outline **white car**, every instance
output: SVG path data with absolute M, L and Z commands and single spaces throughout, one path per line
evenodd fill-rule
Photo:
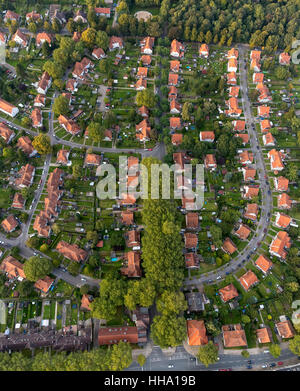
M 219 276 L 215 279 L 219 280 L 223 277 Z
M 175 366 L 173 364 L 169 364 L 168 367 L 169 368 L 173 368 Z
M 265 364 L 260 367 L 262 368 L 267 368 L 269 366 Z

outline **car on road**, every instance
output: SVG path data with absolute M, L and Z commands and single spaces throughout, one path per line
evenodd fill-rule
M 231 273 L 227 272 L 226 271 L 226 275 L 229 275 Z
M 247 368 L 248 369 L 252 369 L 252 365 L 248 365 Z
M 208 279 L 208 283 L 211 283 L 212 282 L 211 278 L 209 281 Z
M 150 148 L 149 147 L 148 151 L 152 151 L 154 149 Z
M 277 363 L 279 366 L 283 365 L 283 362 L 281 361 Z
M 271 214 L 270 215 L 270 211 L 267 215 L 269 218 Z
M 86 278 L 81 278 L 81 281 L 86 281 Z
M 276 365 L 276 363 L 270 363 L 269 366 L 271 367 L 275 367 Z
M 253 363 L 252 362 L 251 360 L 247 360 L 249 361 L 247 362 L 249 365 Z
M 263 231 L 265 234 L 267 231 L 266 227 Z
M 265 364 L 260 367 L 262 368 L 267 368 L 268 366 L 269 365 Z
M 218 280 L 222 278 L 223 277 L 219 276 L 216 278 Z
M 173 368 L 175 366 L 173 364 L 169 364 L 168 367 L 169 368 Z

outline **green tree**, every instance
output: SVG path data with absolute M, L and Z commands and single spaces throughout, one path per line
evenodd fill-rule
M 153 321 L 151 325 L 151 335 L 154 343 L 158 345 L 162 348 L 170 347 L 174 347 L 182 344 L 182 341 L 186 339 L 186 321 L 184 317 L 178 317 L 174 315 L 168 316 L 156 316 Z
M 41 258 L 38 256 L 34 256 L 32 257 L 31 257 L 27 260 L 26 261 L 24 265 L 24 272 L 26 276 L 26 278 L 30 281 L 36 281 L 43 278 L 50 273 L 53 267 L 52 261 L 47 258 Z
M 280 356 L 281 352 L 281 348 L 279 344 L 273 344 L 269 346 L 269 351 L 271 355 L 275 358 L 278 358 Z
M 90 122 L 90 123 L 88 126 L 88 132 L 89 138 L 93 140 L 96 143 L 100 142 L 103 137 L 104 133 L 104 130 L 98 122 Z
M 143 90 L 138 92 L 136 98 L 136 102 L 139 107 L 144 105 L 145 106 L 149 108 L 153 108 L 155 105 L 156 99 L 153 91 L 149 89 L 145 89 Z
M 250 316 L 245 315 L 242 315 L 241 317 L 242 323 L 247 324 L 251 322 L 251 321 L 249 317 Z
M 209 341 L 208 344 L 204 345 L 199 348 L 199 351 L 197 356 L 199 360 L 200 361 L 207 367 L 212 364 L 216 363 L 218 358 L 218 347 L 214 345 L 212 341 Z
M 73 166 L 72 164 L 72 174 L 74 179 L 77 179 L 81 177 L 82 175 L 82 166 L 78 164 L 74 164 Z
M 289 341 L 289 348 L 292 353 L 296 355 L 300 356 L 300 335 L 296 335 L 293 339 Z
M 165 316 L 172 315 L 179 315 L 179 314 L 187 309 L 187 303 L 185 299 L 184 294 L 181 292 L 164 291 L 162 294 L 157 300 L 157 309 L 161 314 Z
M 246 350 L 242 350 L 241 355 L 245 358 L 249 358 L 250 357 L 250 353 Z
M 141 354 L 139 355 L 138 355 L 137 359 L 136 359 L 138 363 L 140 366 L 141 367 L 143 367 L 146 361 L 146 357 L 142 354 Z
M 50 141 L 50 137 L 47 135 L 41 133 L 35 137 L 32 143 L 32 144 L 34 148 L 39 154 L 44 155 L 49 154 L 51 151 L 52 150 Z
M 110 354 L 110 369 L 113 371 L 121 371 L 129 366 L 132 362 L 132 349 L 130 344 L 122 341 L 119 342 L 119 343 L 112 346 Z
M 96 40 L 96 45 L 104 50 L 107 50 L 109 42 L 109 39 L 107 33 L 104 31 L 97 31 Z
M 183 105 L 182 110 L 182 119 L 185 121 L 189 121 L 190 119 L 190 112 L 192 107 L 191 103 L 187 102 L 186 101 Z
M 82 34 L 81 39 L 89 48 L 91 48 L 95 45 L 97 33 L 95 29 L 90 27 L 85 30 L 84 30 Z
M 70 264 L 69 264 L 67 269 L 70 274 L 74 276 L 78 275 L 80 268 L 80 263 L 79 263 L 75 261 L 71 261 Z
M 65 96 L 61 95 L 56 98 L 55 98 L 53 106 L 53 112 L 54 112 L 56 116 L 62 115 L 67 116 L 69 113 L 70 112 L 68 99 Z

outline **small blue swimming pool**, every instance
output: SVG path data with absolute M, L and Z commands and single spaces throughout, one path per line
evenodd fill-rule
M 118 261 L 118 258 L 111 258 L 112 263 L 113 262 Z

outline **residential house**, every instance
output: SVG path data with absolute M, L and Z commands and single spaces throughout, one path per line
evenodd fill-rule
M 141 57 L 141 61 L 144 67 L 145 66 L 149 66 L 151 65 L 152 57 L 149 55 L 142 55 Z
M 36 217 L 33 225 L 33 229 L 36 231 L 37 231 L 39 237 L 44 237 L 48 238 L 49 237 L 51 232 L 51 228 L 49 224 L 49 216 L 44 212 L 46 211 L 40 211 L 40 212 Z
M 23 197 L 20 193 L 15 193 L 11 207 L 17 209 L 23 209 L 25 205 L 25 201 Z
M 207 154 L 205 157 L 204 162 L 205 168 L 211 170 L 215 170 L 217 167 L 217 165 L 215 157 L 213 154 Z
M 234 131 L 236 131 L 240 132 L 245 130 L 245 120 L 235 120 L 234 122 L 233 120 Z
M 243 178 L 245 182 L 254 181 L 255 179 L 256 173 L 256 169 L 253 169 L 248 167 L 242 168 Z
M 271 146 L 275 146 L 275 140 L 273 136 L 269 131 L 267 134 L 263 135 L 263 142 L 264 146 L 270 147 Z
M 208 342 L 208 338 L 206 334 L 206 328 L 204 322 L 204 320 L 187 320 L 187 331 L 188 345 L 191 346 L 199 346 L 206 345 Z
M 179 81 L 179 77 L 178 74 L 174 73 L 169 73 L 168 81 L 168 85 L 171 86 L 177 86 Z
M 222 250 L 230 255 L 232 255 L 236 250 L 237 252 L 237 248 L 230 238 L 226 238 L 223 243 L 223 244 L 221 248 Z
M 42 94 L 39 94 L 35 97 L 34 102 L 34 106 L 37 107 L 44 107 L 46 102 L 46 96 Z
M 291 57 L 288 53 L 284 52 L 282 53 L 280 53 L 279 58 L 279 64 L 282 65 L 290 65 L 290 61 Z
M 170 72 L 176 73 L 179 72 L 181 66 L 180 61 L 176 60 L 171 60 L 170 63 Z
M 110 142 L 112 141 L 113 135 L 111 130 L 107 129 L 104 132 L 104 134 L 103 141 Z
M 197 254 L 193 253 L 195 252 L 191 252 L 189 253 L 185 253 L 185 264 L 186 268 L 192 269 L 196 269 L 199 268 L 199 260 Z
M 153 37 L 149 37 L 149 36 L 145 38 L 140 42 L 141 49 L 141 53 L 143 54 L 152 55 L 153 53 L 153 49 L 155 38 Z
M 181 105 L 174 99 L 173 98 L 170 102 L 170 113 L 173 114 L 180 114 L 181 110 Z
M 136 230 L 130 230 L 125 233 L 126 246 L 130 248 L 135 247 L 139 247 L 140 245 L 140 232 Z
M 287 251 L 285 251 L 291 247 L 291 240 L 287 232 L 283 231 L 279 231 L 271 243 L 269 247 L 269 253 L 283 260 L 285 260 L 287 255 Z
M 4 43 L 5 45 L 7 40 L 7 35 L 4 33 L 0 31 L 0 42 Z
M 128 226 L 133 224 L 134 222 L 134 213 L 132 211 L 126 210 L 121 212 L 121 216 L 122 224 L 126 225 Z
M 41 32 L 37 34 L 36 39 L 36 45 L 37 47 L 41 47 L 45 41 L 46 42 L 47 42 L 50 47 L 51 47 L 53 40 L 53 35 L 50 34 L 46 32 Z
M 244 217 L 247 219 L 249 219 L 255 222 L 257 220 L 258 214 L 258 205 L 255 203 L 249 203 L 246 205 L 246 209 L 244 213 Z
M 224 345 L 225 348 L 242 347 L 247 347 L 247 341 L 245 332 L 240 324 L 233 324 L 231 325 L 226 325 L 222 326 L 223 341 Z
M 264 344 L 271 343 L 272 341 L 272 335 L 271 331 L 269 327 L 265 327 L 263 328 L 257 329 L 256 332 L 257 339 L 260 344 Z
M 259 186 L 257 185 L 246 185 L 244 186 L 243 187 L 243 198 L 247 199 L 251 199 L 258 196 L 259 190 Z
M 275 221 L 275 225 L 280 228 L 284 229 L 288 228 L 292 221 L 292 218 L 290 216 L 283 214 L 279 212 L 276 212 L 275 215 L 276 219 Z
M 130 278 L 131 277 L 141 277 L 142 273 L 140 265 L 140 253 L 135 251 L 131 251 L 127 253 L 126 252 L 127 265 L 121 268 L 121 274 L 125 275 Z
M 77 23 L 79 22 L 83 24 L 87 23 L 87 16 L 82 10 L 78 9 L 75 14 L 75 16 L 73 20 L 75 20 L 73 21 Z
M 185 233 L 184 236 L 185 248 L 190 249 L 196 250 L 198 245 L 198 236 L 196 234 L 192 233 Z
M 93 301 L 94 299 L 92 295 L 84 294 L 83 295 L 81 301 L 80 311 L 81 310 L 91 311 L 91 309 L 90 305 Z
M 242 140 L 242 144 L 245 146 L 249 141 L 249 137 L 248 133 L 244 133 L 242 134 L 236 134 L 233 136 L 238 137 Z
M 279 195 L 277 201 L 277 207 L 280 209 L 291 209 L 292 205 L 292 201 L 287 193 L 283 193 Z
M 169 118 L 170 128 L 172 130 L 180 130 L 182 127 L 181 118 L 179 117 L 171 117 Z
M 273 178 L 274 182 L 274 186 L 276 191 L 288 191 L 289 189 L 289 180 L 286 178 L 282 176 L 278 177 L 275 177 Z
M 24 47 L 28 47 L 27 46 L 29 42 L 29 39 L 27 35 L 23 33 L 22 32 L 20 29 L 17 29 L 17 30 L 13 36 L 12 36 L 11 40 Z
M 213 131 L 201 131 L 199 137 L 200 137 L 200 141 L 211 142 L 209 143 L 214 142 L 215 138 L 215 135 Z
M 136 126 L 136 136 L 140 141 L 145 142 L 143 141 L 148 141 L 150 140 L 150 136 L 151 128 L 149 125 L 148 121 L 145 119 L 144 119 L 137 125 Z
M 124 43 L 122 38 L 114 36 L 113 35 L 110 39 L 109 46 L 109 50 L 111 51 L 117 49 L 123 49 L 124 47 Z
M 249 150 L 244 150 L 243 152 L 239 153 L 239 159 L 241 164 L 244 165 L 248 165 L 253 163 L 253 153 L 248 151 Z
M 186 228 L 189 229 L 198 229 L 199 227 L 199 218 L 198 213 L 194 212 L 190 212 L 185 215 L 186 224 Z
M 173 153 L 173 158 L 174 164 L 178 165 L 178 170 L 177 168 L 176 172 L 179 173 L 184 171 L 184 165 L 190 163 L 190 158 L 183 152 L 175 152 L 177 153 Z
M 273 264 L 265 255 L 261 254 L 255 262 L 255 266 L 265 274 L 265 275 L 269 273 L 273 266 Z
M 260 107 L 259 105 L 257 109 L 258 111 L 258 116 L 261 117 L 268 118 L 270 114 L 270 107 L 265 105 L 260 105 Z
M 171 42 L 171 44 L 170 55 L 174 57 L 180 57 L 180 58 L 184 56 L 184 45 L 175 39 Z
M 250 53 L 250 59 L 252 60 L 256 59 L 254 60 L 260 61 L 261 53 L 261 51 L 259 50 L 252 50 Z
M 135 87 L 136 91 L 141 91 L 147 88 L 147 80 L 141 77 L 142 78 L 139 78 L 135 84 Z
M 101 48 L 95 48 L 92 53 L 92 56 L 96 58 L 98 60 L 102 59 L 106 57 L 104 50 Z
M 55 18 L 60 24 L 62 24 L 66 23 L 66 17 L 64 13 L 59 11 L 59 9 L 56 9 L 54 12 L 53 16 L 50 19 L 52 24 Z
M 247 291 L 252 287 L 258 284 L 259 282 L 259 281 L 256 275 L 253 271 L 249 270 L 239 278 L 239 281 L 243 288 Z
M 73 120 L 66 117 L 62 115 L 61 114 L 58 118 L 58 121 L 63 128 L 69 133 L 73 135 L 76 135 L 80 133 L 81 131 L 81 130 L 77 123 Z
M 4 140 L 6 144 L 9 144 L 15 136 L 15 135 L 14 131 L 7 126 L 2 122 L 0 122 L 0 137 Z
M 26 14 L 26 21 L 27 23 L 32 20 L 34 22 L 40 22 L 38 21 L 42 20 L 42 15 L 34 11 L 30 11 L 32 12 Z
M 260 72 L 261 70 L 260 64 L 258 60 L 256 59 L 252 59 L 254 60 L 251 60 L 250 66 L 251 67 L 249 68 L 255 72 Z
M 27 136 L 23 136 L 19 138 L 17 142 L 17 147 L 21 149 L 24 153 L 30 157 L 31 157 L 37 154 L 37 152 L 33 147 L 32 143 L 29 137 Z
M 41 111 L 39 108 L 34 108 L 31 114 L 32 127 L 33 126 L 35 128 L 39 128 L 43 126 L 42 112 Z
M 101 156 L 93 153 L 87 153 L 85 157 L 84 166 L 99 166 L 101 163 Z
M 10 10 L 7 10 L 5 14 L 4 19 L 3 19 L 5 23 L 9 20 L 11 21 L 15 21 L 18 22 L 20 18 L 20 15 Z
M 84 250 L 78 247 L 78 245 L 74 244 L 70 244 L 64 241 L 60 241 L 56 246 L 56 250 L 63 255 L 63 256 L 72 261 L 79 262 L 84 261 L 87 257 L 88 253 Z
M 70 91 L 72 93 L 77 91 L 78 89 L 76 88 L 78 84 L 78 81 L 75 79 L 69 79 L 66 84 L 66 90 Z
M 244 224 L 240 224 L 238 228 L 234 233 L 240 240 L 246 240 L 250 234 L 251 232 L 250 228 Z
M 183 134 L 179 133 L 175 133 L 171 135 L 171 141 L 172 145 L 177 146 L 181 144 L 183 140 Z
M 2 221 L 1 225 L 4 230 L 6 233 L 10 233 L 14 231 L 18 226 L 19 224 L 14 215 L 9 215 L 7 218 Z
M 57 154 L 57 156 L 56 163 L 64 165 L 69 165 L 71 163 L 68 159 L 70 152 L 69 150 L 61 149 L 60 149 Z
M 111 10 L 110 8 L 96 7 L 98 8 L 94 8 L 95 13 L 97 16 L 101 16 L 105 17 L 110 18 L 111 14 Z
M 239 54 L 238 50 L 234 48 L 231 48 L 227 53 L 227 59 L 236 59 L 238 58 L 238 54 Z
M 149 111 L 147 107 L 146 106 L 142 106 L 137 109 L 138 114 L 144 118 L 148 118 L 149 116 Z
M 233 72 L 237 73 L 237 60 L 233 58 L 231 58 L 228 60 L 227 71 L 228 73 Z
M 232 283 L 218 290 L 221 300 L 225 303 L 239 296 L 238 292 L 234 285 Z
M 32 185 L 35 173 L 35 167 L 29 164 L 24 165 L 26 166 L 22 166 L 18 173 L 18 177 L 15 181 L 15 185 L 16 187 L 21 189 L 30 187 Z
M 51 85 L 52 79 L 48 73 L 46 72 L 45 71 L 42 75 L 42 76 L 37 85 L 37 92 L 40 94 L 46 95 L 46 94 L 48 90 Z
M 175 86 L 171 86 L 169 90 L 168 99 L 170 101 L 174 99 L 177 99 L 178 92 L 176 87 Z
M 264 74 L 259 72 L 255 72 L 257 73 L 253 73 L 253 82 L 254 84 L 263 83 L 264 78 Z
M 202 44 L 199 49 L 199 56 L 201 57 L 208 58 L 209 54 L 209 49 L 207 44 Z
M 275 327 L 280 337 L 284 339 L 288 339 L 294 337 L 295 333 L 291 323 L 289 320 L 285 320 L 287 321 L 279 322 L 275 323 Z
M 53 285 L 54 283 L 54 279 L 53 279 L 48 276 L 46 276 L 42 279 L 40 279 L 35 282 L 34 287 L 42 292 L 42 293 L 47 294 Z
M 109 326 L 111 327 L 101 327 L 99 328 L 98 337 L 98 343 L 100 346 L 105 345 L 110 345 L 119 343 L 120 341 L 132 343 L 130 344 L 137 344 L 138 342 L 138 331 L 136 326 L 113 327 Z
M 238 86 L 233 86 L 229 88 L 229 97 L 231 97 L 238 98 L 239 94 L 240 87 Z
M 230 85 L 236 85 L 237 83 L 236 73 L 235 72 L 231 72 L 227 74 L 227 83 Z
M 18 114 L 19 110 L 17 107 L 8 102 L 3 99 L 0 98 L 0 111 L 4 113 L 5 114 L 9 115 L 10 117 L 14 117 Z
M 139 78 L 141 77 L 146 78 L 148 74 L 148 68 L 144 67 L 138 67 L 137 76 Z
M 227 110 L 225 110 L 225 114 L 231 117 L 238 117 L 241 115 L 242 111 L 239 107 L 237 98 L 229 98 L 229 100 L 225 103 L 228 105 L 229 109 Z
M 281 171 L 284 169 L 284 165 L 282 161 L 282 154 L 281 152 L 274 149 L 273 149 L 267 153 L 269 154 L 267 155 L 270 160 L 271 166 L 271 170 L 274 171 Z
M 260 126 L 261 132 L 266 132 L 270 130 L 272 126 L 272 123 L 267 119 L 260 121 Z
M 13 257 L 11 256 L 6 256 L 8 257 L 4 258 L 0 266 L 0 270 L 5 273 L 7 273 L 8 280 L 9 279 L 15 279 L 15 278 L 21 281 L 26 278 L 24 271 L 24 265 Z

